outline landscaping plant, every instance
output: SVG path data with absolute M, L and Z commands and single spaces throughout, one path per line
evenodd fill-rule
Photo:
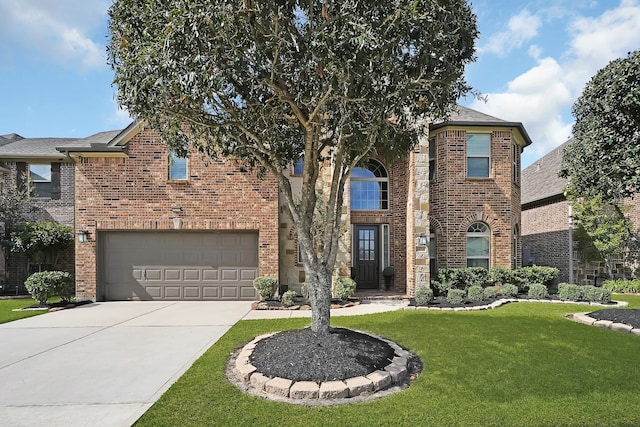
M 48 299 L 54 296 L 60 296 L 63 301 L 70 301 L 72 297 L 70 286 L 71 284 L 71 277 L 70 273 L 61 271 L 47 271 L 35 273 L 28 277 L 25 283 L 26 288 L 33 298 L 41 305 L 45 305 Z
M 348 277 L 340 277 L 335 280 L 333 288 L 333 293 L 334 297 L 344 300 L 351 298 L 355 293 L 356 288 L 357 284 L 354 280 Z
M 294 305 L 297 294 L 295 291 L 291 290 L 285 292 L 282 296 L 282 303 L 286 306 L 290 306 Z
M 467 291 L 467 298 L 471 301 L 478 302 L 476 301 L 481 301 L 485 299 L 484 289 L 480 286 L 476 285 L 469 287 Z
M 263 300 L 272 299 L 274 296 L 278 288 L 278 281 L 276 278 L 267 276 L 261 276 L 253 279 L 253 286 L 262 301 Z
M 425 287 L 423 287 L 417 290 L 414 298 L 417 305 L 422 306 L 426 306 L 434 300 L 434 294 L 432 289 Z
M 545 285 L 537 283 L 534 283 L 529 285 L 528 293 L 528 297 L 530 298 L 539 299 L 543 299 L 547 297 L 549 293 L 548 289 Z

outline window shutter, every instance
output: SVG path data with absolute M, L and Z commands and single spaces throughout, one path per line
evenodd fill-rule
M 60 199 L 61 194 L 60 175 L 60 169 L 61 163 L 51 163 L 51 199 L 56 199 L 56 200 Z
M 26 188 L 26 181 L 28 180 L 27 173 L 27 164 L 24 162 L 16 162 L 16 188 L 20 191 L 24 191 Z

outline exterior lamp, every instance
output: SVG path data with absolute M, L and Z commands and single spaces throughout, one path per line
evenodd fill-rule
M 87 230 L 79 230 L 77 233 L 78 242 L 81 243 L 85 243 L 88 241 L 89 231 Z
M 182 210 L 183 210 L 181 206 L 177 205 L 178 206 L 173 206 L 171 207 L 171 211 L 175 213 L 182 212 Z
M 419 234 L 418 243 L 420 246 L 427 246 L 428 242 L 427 237 L 424 233 Z

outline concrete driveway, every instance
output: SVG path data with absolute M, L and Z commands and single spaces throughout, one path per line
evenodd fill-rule
M 68 310 L 59 311 L 0 325 L 0 426 L 129 426 L 136 420 L 214 343 L 234 324 L 250 311 L 250 302 L 119 302 L 95 303 Z

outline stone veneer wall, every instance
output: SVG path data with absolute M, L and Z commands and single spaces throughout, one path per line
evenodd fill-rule
M 437 268 L 454 268 L 466 266 L 466 231 L 469 225 L 476 221 L 485 221 L 491 228 L 490 267 L 498 267 L 511 268 L 513 264 L 513 253 L 520 254 L 519 238 L 514 251 L 514 228 L 520 225 L 520 182 L 513 179 L 512 147 L 514 140 L 511 130 L 492 130 L 491 135 L 491 155 L 490 178 L 466 178 L 466 132 L 480 133 L 487 130 L 463 129 L 454 129 L 445 127 L 431 133 L 437 143 L 436 180 L 430 183 L 430 222 L 436 233 L 437 243 Z M 520 265 L 521 257 L 517 254 L 516 265 Z
M 174 230 L 173 218 L 179 217 L 182 221 L 181 230 L 257 230 L 259 234 L 259 275 L 278 276 L 278 189 L 277 180 L 268 174 L 263 180 L 258 179 L 254 172 L 246 172 L 231 160 L 210 160 L 207 165 L 198 154 L 193 154 L 188 161 L 188 181 L 168 181 L 168 148 L 162 142 L 158 134 L 151 130 L 146 130 L 139 133 L 128 143 L 127 158 L 83 158 L 78 161 L 76 167 L 76 229 L 86 229 L 91 233 L 89 242 L 82 244 L 76 243 L 76 293 L 79 298 L 100 299 L 97 263 L 97 240 L 99 231 L 114 230 Z M 182 206 L 182 212 L 174 213 L 170 208 L 176 205 Z

